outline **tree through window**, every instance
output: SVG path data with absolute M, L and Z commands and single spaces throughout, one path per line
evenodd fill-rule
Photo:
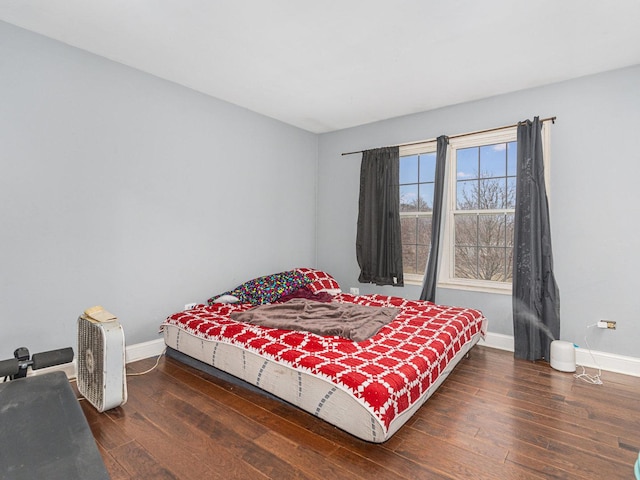
M 512 278 L 512 271 L 516 176 L 516 155 L 517 143 L 513 141 L 482 146 L 456 149 L 456 158 L 455 207 L 453 212 L 454 232 L 454 278 L 484 280 L 498 282 L 510 282 Z

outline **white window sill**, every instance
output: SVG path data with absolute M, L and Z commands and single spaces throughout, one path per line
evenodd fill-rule
M 512 293 L 512 283 L 502 284 L 495 282 L 457 281 L 459 282 L 438 282 L 437 287 L 441 288 L 471 291 L 496 294 L 511 295 Z M 409 274 L 404 274 L 404 281 L 405 285 L 421 286 L 423 281 L 423 277 Z
M 512 295 L 512 284 L 510 283 L 501 284 L 497 282 L 487 282 L 461 281 L 453 282 L 440 282 L 436 285 L 440 288 L 455 289 L 460 290 L 507 295 Z

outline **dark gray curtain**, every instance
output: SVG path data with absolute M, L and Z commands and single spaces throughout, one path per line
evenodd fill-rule
M 396 146 L 364 151 L 361 164 L 359 210 L 357 225 L 356 254 L 361 271 L 358 282 L 385 285 L 403 286 L 402 252 L 399 207 L 399 148 Z
M 435 302 L 436 286 L 437 282 L 440 235 L 442 218 L 446 160 L 447 150 L 449 139 L 444 135 L 437 138 L 437 149 L 432 217 L 431 246 L 428 262 L 423 281 L 423 288 L 419 299 Z
M 548 204 L 545 186 L 542 150 L 541 123 L 536 116 L 533 122 L 528 120 L 518 124 L 517 135 L 517 174 L 515 220 L 513 284 L 513 316 L 515 351 L 515 357 L 529 360 L 550 359 L 550 343 L 560 335 L 559 292 L 554 276 Z

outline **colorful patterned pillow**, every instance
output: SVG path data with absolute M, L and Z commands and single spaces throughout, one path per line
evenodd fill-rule
M 255 305 L 270 303 L 275 301 L 282 296 L 304 287 L 312 281 L 302 273 L 295 270 L 291 270 L 256 278 L 242 284 L 234 289 L 215 296 L 208 299 L 208 304 L 213 305 L 220 296 L 227 295 L 231 295 L 238 298 L 240 303 L 249 303 Z
M 315 293 L 324 292 L 332 294 L 341 293 L 341 288 L 337 281 L 329 274 L 322 271 L 309 268 L 298 268 L 295 270 L 305 275 L 311 282 L 305 287 Z

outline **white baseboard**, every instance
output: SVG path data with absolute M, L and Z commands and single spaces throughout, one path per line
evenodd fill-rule
M 160 355 L 163 351 L 165 347 L 164 338 L 159 339 L 127 346 L 125 350 L 125 360 L 127 364 L 140 360 Z
M 640 358 L 620 355 L 604 352 L 590 351 L 584 348 L 576 347 L 576 364 L 589 368 L 598 368 L 602 370 L 640 377 Z M 125 350 L 125 362 L 129 363 L 160 355 L 165 347 L 164 338 L 127 346 Z M 479 345 L 512 352 L 514 351 L 514 341 L 512 336 L 488 332 L 485 338 L 480 340 Z M 69 378 L 76 378 L 76 360 L 70 363 L 34 371 L 29 370 L 28 375 L 36 375 L 58 370 L 64 371 Z
M 160 355 L 163 351 L 165 347 L 164 339 L 163 338 L 131 345 L 125 347 L 125 361 L 127 364 L 136 361 Z M 62 371 L 66 374 L 68 378 L 75 378 L 77 374 L 77 361 L 75 358 L 72 362 L 65 364 L 45 368 L 37 370 L 28 369 L 27 376 L 34 376 L 56 371 Z
M 601 370 L 640 377 L 640 358 L 625 356 L 604 352 L 591 351 L 591 354 L 588 349 L 578 347 L 576 350 L 576 363 L 585 367 L 596 368 L 600 368 Z
M 640 377 L 640 358 L 620 355 L 605 352 L 591 351 L 585 348 L 576 347 L 576 363 L 587 368 L 600 368 L 601 370 Z M 480 341 L 479 344 L 492 348 L 514 352 L 514 340 L 512 336 L 488 332 L 485 339 Z
M 487 332 L 485 338 L 480 340 L 478 344 L 492 348 L 514 352 L 514 340 L 512 336 Z
M 27 371 L 27 376 L 35 376 L 44 374 L 56 371 L 63 371 L 69 379 L 76 377 L 77 366 L 75 358 L 72 362 L 60 365 L 34 370 L 33 371 L 30 367 Z

